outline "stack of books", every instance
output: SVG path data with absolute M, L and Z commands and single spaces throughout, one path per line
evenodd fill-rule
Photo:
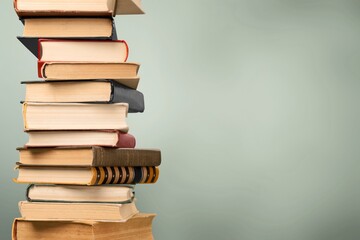
M 134 188 L 136 184 L 155 183 L 159 176 L 159 166 L 161 162 L 161 152 L 157 149 L 145 149 L 135 148 L 136 142 L 135 137 L 130 134 L 126 119 L 128 113 L 144 112 L 144 98 L 142 93 L 136 90 L 139 82 L 138 72 L 140 64 L 127 62 L 129 51 L 127 43 L 117 38 L 113 17 L 118 14 L 143 14 L 140 0 L 14 0 L 14 7 L 24 26 L 23 36 L 17 38 L 38 58 L 38 76 L 44 80 L 22 82 L 26 89 L 25 101 L 22 103 L 24 128 L 29 137 L 28 143 L 18 149 L 20 158 L 17 163 L 18 175 L 15 182 L 31 184 L 27 187 L 26 200 L 19 203 L 21 218 L 15 219 L 13 226 L 13 240 L 64 239 L 140 239 L 153 239 L 152 221 L 156 214 L 140 213 L 136 206 Z

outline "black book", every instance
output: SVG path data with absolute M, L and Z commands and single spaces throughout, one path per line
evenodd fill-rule
M 67 81 L 26 81 L 21 83 L 26 85 L 26 91 L 25 102 L 35 102 L 42 103 L 40 102 L 55 103 L 129 103 L 129 113 L 144 112 L 144 97 L 142 93 L 134 89 L 132 89 L 112 80 L 99 80 L 77 81 L 65 80 Z
M 39 45 L 37 40 L 41 39 L 73 39 L 108 40 L 117 40 L 117 36 L 115 24 L 112 18 L 100 18 L 90 17 L 86 18 L 74 17 L 57 18 L 53 17 L 43 18 L 28 18 L 20 19 L 24 26 L 24 32 L 23 36 L 17 36 L 18 40 L 32 53 L 38 58 Z

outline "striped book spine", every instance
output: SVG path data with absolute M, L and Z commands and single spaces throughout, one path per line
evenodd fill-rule
M 94 176 L 92 181 L 91 181 L 90 185 L 115 184 L 151 184 L 156 182 L 159 176 L 159 168 L 154 166 L 150 167 L 93 167 L 92 170 Z

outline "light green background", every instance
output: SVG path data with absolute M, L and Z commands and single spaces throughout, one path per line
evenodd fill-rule
M 352 0 L 144 0 L 145 16 L 117 16 L 116 21 L 119 37 L 128 41 L 131 50 L 130 60 L 142 63 L 140 89 L 146 96 L 146 111 L 142 114 L 131 114 L 128 119 L 131 131 L 137 137 L 138 147 L 159 147 L 162 151 L 163 161 L 159 182 L 154 185 L 138 186 L 136 190 L 139 210 L 158 213 L 154 226 L 155 239 L 164 240 L 204 239 L 279 240 L 360 240 L 360 124 L 360 1 Z M 14 184 L 11 179 L 17 175 L 13 168 L 18 156 L 15 148 L 25 143 L 27 135 L 22 132 L 21 101 L 25 90 L 18 82 L 36 79 L 36 60 L 14 37 L 22 34 L 22 27 L 13 10 L 11 0 L 0 0 L 1 48 L 1 114 L 0 239 L 10 239 L 11 220 L 18 215 L 17 202 L 24 199 L 25 185 Z

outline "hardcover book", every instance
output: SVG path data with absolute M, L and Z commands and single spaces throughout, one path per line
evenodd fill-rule
M 64 220 L 82 220 L 105 221 L 125 221 L 133 216 L 138 213 L 137 209 L 134 202 L 123 204 L 90 203 L 66 203 L 44 202 L 34 202 L 21 201 L 19 204 L 19 208 L 21 215 L 24 219 L 40 219 L 55 220 L 59 219 Z
M 92 185 L 115 184 L 152 184 L 156 182 L 159 176 L 159 168 L 154 166 L 152 167 L 90 167 L 66 167 L 44 166 L 33 166 L 22 165 L 18 166 L 18 178 L 13 181 L 20 183 L 52 184 L 77 185 Z
M 114 203 L 118 204 L 129 203 L 133 201 L 134 195 L 134 187 L 130 185 L 128 186 L 105 185 L 99 186 L 86 186 L 64 185 L 43 185 L 31 184 L 27 189 L 26 197 L 29 202 L 57 202 L 80 203 Z
M 38 65 L 38 73 L 40 78 L 44 78 L 45 81 L 62 80 L 83 80 L 106 79 L 111 79 L 130 88 L 135 89 L 137 88 L 139 81 L 138 72 L 140 65 L 136 63 L 123 62 L 123 63 L 86 62 L 43 62 Z
M 115 63 L 119 63 L 126 62 L 128 55 L 129 50 L 127 43 L 123 40 L 80 40 L 58 39 L 41 39 L 38 41 L 39 47 L 38 58 L 40 66 L 44 62 L 94 62 Z
M 141 7 L 141 0 L 72 0 L 14 0 L 14 6 L 15 10 L 19 17 L 40 16 L 62 16 L 60 17 L 69 16 L 102 16 L 106 17 L 124 14 L 142 14 L 144 13 Z
M 93 147 L 73 147 L 51 148 L 18 148 L 20 159 L 19 165 L 48 166 L 84 166 L 88 167 L 107 166 L 128 166 L 132 167 L 149 166 L 159 166 L 161 163 L 161 154 L 160 150 L 154 149 L 143 149 L 121 148 L 108 148 L 91 146 Z
M 18 218 L 14 220 L 12 234 L 12 240 L 31 240 L 48 239 L 65 240 L 74 239 L 78 240 L 101 239 L 124 240 L 153 240 L 152 227 L 152 222 L 156 214 L 150 214 L 138 213 L 125 222 L 115 222 L 83 221 L 71 221 L 49 220 L 30 220 Z
M 27 147 L 62 147 L 73 146 L 71 147 L 80 146 L 100 146 L 105 147 L 128 148 L 134 148 L 136 144 L 135 137 L 130 134 L 114 130 L 110 130 L 86 131 L 87 130 L 78 131 L 74 130 L 68 131 L 56 130 L 58 131 L 27 131 L 29 138 L 28 142 L 24 145 Z
M 112 18 L 69 18 L 57 18 L 52 17 L 50 18 L 23 18 L 24 25 L 23 36 L 24 37 L 51 38 L 111 38 L 115 30 L 114 22 Z
M 127 116 L 128 108 L 128 103 L 102 104 L 60 103 L 24 103 L 23 105 L 23 112 L 24 128 L 26 131 L 31 130 L 108 130 L 119 130 L 126 133 L 129 129 L 125 120 Z
M 25 98 L 25 102 L 41 102 L 64 103 L 96 103 L 94 102 L 103 103 L 128 103 L 129 106 L 128 113 L 143 112 L 144 110 L 144 97 L 142 93 L 138 91 L 118 83 L 118 82 L 111 80 L 93 80 L 91 81 L 35 81 L 21 82 L 26 85 Z

